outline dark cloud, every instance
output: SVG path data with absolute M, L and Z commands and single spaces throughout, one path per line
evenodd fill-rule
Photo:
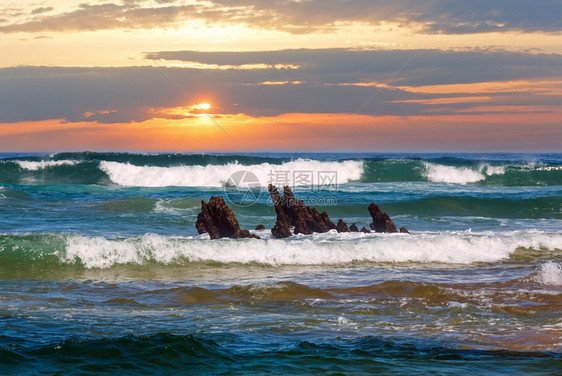
M 110 68 L 18 67 L 0 69 L 0 123 L 64 118 L 68 121 L 95 121 L 109 123 L 141 121 L 157 117 L 175 119 L 192 115 L 170 114 L 166 109 L 193 105 L 191 98 L 212 103 L 214 112 L 224 114 L 244 113 L 253 116 L 273 116 L 285 113 L 352 113 L 403 116 L 453 114 L 474 109 L 475 113 L 481 112 L 477 107 L 516 106 L 535 106 L 559 108 L 562 96 L 550 93 L 522 92 L 426 94 L 405 90 L 403 86 L 468 83 L 495 81 L 528 80 L 547 77 L 562 81 L 562 56 L 501 52 L 449 52 L 433 50 L 403 51 L 363 51 L 340 49 L 323 49 L 319 50 L 293 50 L 262 52 L 203 52 L 191 51 L 150 53 L 148 57 L 158 59 L 183 60 L 209 64 L 242 66 L 248 64 L 265 64 L 266 69 L 206 69 L 139 67 Z M 457 98 L 471 96 L 471 101 L 452 100 L 447 103 L 431 102 L 436 98 Z M 355 85 L 370 82 L 384 84 L 377 87 Z M 300 68 L 279 68 L 284 64 L 296 65 Z
M 33 9 L 31 12 L 31 14 L 36 15 L 36 14 L 40 14 L 52 11 L 55 8 L 51 7 L 38 7 L 40 8 Z
M 361 22 L 374 25 L 386 22 L 393 22 L 414 27 L 420 32 L 454 34 L 512 31 L 562 33 L 562 2 L 558 0 L 544 0 L 532 2 L 527 0 L 480 0 L 466 1 L 444 0 L 394 0 L 310 0 L 297 2 L 290 0 L 267 1 L 257 0 L 211 0 L 204 3 L 186 4 L 171 0 L 156 0 L 152 6 L 144 2 L 130 1 L 118 3 L 92 4 L 80 4 L 77 10 L 48 15 L 37 12 L 33 19 L 1 26 L 0 32 L 84 31 L 121 28 L 164 28 L 184 25 L 192 19 L 200 19 L 212 24 L 245 24 L 251 27 L 280 30 L 292 33 L 306 33 L 336 29 L 339 25 L 354 22 Z
M 393 85 L 428 85 L 478 82 L 550 76 L 559 76 L 562 65 L 562 55 L 550 54 L 534 54 L 503 51 L 488 51 L 484 50 L 466 51 L 414 50 L 362 50 L 335 48 L 333 49 L 302 49 L 271 51 L 233 52 L 165 51 L 145 54 L 147 59 L 192 62 L 224 66 L 239 66 L 255 64 L 299 66 L 299 69 L 278 69 L 271 72 L 271 77 L 268 81 L 298 80 L 332 84 L 371 81 L 385 81 L 392 79 Z

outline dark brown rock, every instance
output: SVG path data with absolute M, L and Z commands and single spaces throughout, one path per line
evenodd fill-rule
M 359 230 L 355 223 L 351 223 L 353 224 L 349 227 L 350 232 L 359 232 Z
M 272 200 L 277 216 L 278 221 L 286 222 L 288 225 L 292 225 L 291 220 L 288 214 L 288 208 L 285 208 L 288 206 L 287 199 L 279 194 L 277 188 L 273 185 L 269 183 L 268 189 L 270 193 Z
M 385 212 L 382 212 L 380 208 L 375 204 L 371 203 L 368 208 L 370 214 L 374 222 L 371 224 L 371 228 L 377 232 L 393 233 L 398 232 L 396 226 L 390 218 Z
M 280 194 L 276 187 L 271 184 L 268 187 L 277 215 L 277 219 L 275 233 L 284 238 L 286 234 L 285 228 L 294 227 L 294 234 L 311 234 L 315 232 L 327 232 L 332 229 L 337 229 L 336 225 L 330 220 L 327 212 L 319 213 L 316 208 L 306 206 L 302 200 L 298 200 L 288 186 L 284 186 L 283 195 Z M 276 236 L 272 230 L 272 235 Z
M 371 233 L 371 231 L 367 229 L 365 229 L 367 228 L 363 226 L 360 230 L 360 232 L 367 233 Z
M 346 224 L 342 219 L 339 219 L 336 229 L 338 233 L 345 232 L 350 232 L 350 230 Z
M 275 225 L 271 230 L 273 236 L 277 238 L 286 238 L 291 236 L 292 235 L 288 225 L 286 222 L 283 222 L 278 220 Z
M 409 232 L 405 227 L 401 227 L 399 231 L 401 233 L 405 233 L 409 234 Z
M 322 233 L 327 232 L 332 229 L 337 228 L 329 218 L 326 212 L 319 213 L 316 208 L 306 206 L 313 220 L 312 222 L 308 223 L 309 229 L 314 232 L 318 232 Z
M 212 196 L 207 204 L 206 202 L 201 200 L 201 211 L 198 215 L 196 223 L 196 227 L 199 233 L 209 233 L 211 239 L 218 239 L 223 237 L 236 238 L 260 238 L 256 235 L 252 234 L 247 230 L 241 230 L 232 210 L 228 207 L 221 196 Z
M 333 229 L 337 230 L 337 226 L 331 221 L 326 211 L 325 211 L 321 213 L 322 224 L 328 231 Z
M 265 226 L 261 224 L 260 224 L 256 226 L 255 230 L 265 230 Z

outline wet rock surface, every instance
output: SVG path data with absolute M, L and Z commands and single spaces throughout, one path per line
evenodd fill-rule
M 252 234 L 247 230 L 240 229 L 238 221 L 237 221 L 233 212 L 226 204 L 224 200 L 221 196 L 212 196 L 207 204 L 202 199 L 201 204 L 201 211 L 198 215 L 197 220 L 195 224 L 199 234 L 208 233 L 212 239 L 219 239 L 224 237 L 233 238 L 260 238 L 256 235 Z
M 332 222 L 325 211 L 321 213 L 315 208 L 306 206 L 302 200 L 298 200 L 288 186 L 284 186 L 282 195 L 274 185 L 270 184 L 268 188 L 277 216 L 275 225 L 270 231 L 275 238 L 287 238 L 294 234 L 302 234 L 309 235 L 315 233 L 324 233 L 335 229 L 338 233 L 345 232 L 358 232 L 369 233 L 373 230 L 380 233 L 410 233 L 404 226 L 398 231 L 396 226 L 387 214 L 380 209 L 378 205 L 372 203 L 367 207 L 372 219 L 370 230 L 363 226 L 360 230 L 354 222 L 349 228 L 343 219 L 339 219 L 337 225 Z M 222 196 L 212 196 L 207 204 L 201 200 L 201 211 L 198 216 L 195 224 L 199 234 L 208 233 L 212 239 L 219 239 L 224 237 L 233 238 L 260 238 L 258 235 L 252 234 L 247 230 L 241 229 L 232 210 L 226 204 Z M 265 230 L 265 226 L 259 224 L 255 230 Z
M 370 225 L 371 229 L 372 229 L 376 232 L 383 233 L 394 233 L 398 232 L 396 226 L 389 216 L 378 207 L 378 205 L 372 203 L 368 206 L 368 210 L 371 216 L 373 221 Z

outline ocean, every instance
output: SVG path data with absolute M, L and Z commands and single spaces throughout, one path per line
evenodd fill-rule
M 241 154 L 161 154 L 84 152 L 47 154 L 0 154 L 0 375 L 76 375 L 309 374 L 334 375 L 363 374 L 415 375 L 559 375 L 562 371 L 562 154 L 391 154 L 373 153 L 305 154 L 263 153 Z M 408 233 L 326 233 L 275 239 L 270 234 L 277 218 L 267 190 L 267 184 L 289 185 L 298 198 L 337 219 L 369 228 L 368 204 L 374 202 Z M 208 234 L 198 235 L 194 225 L 203 201 L 221 194 L 242 226 L 262 239 L 209 239 Z M 254 230 L 261 223 L 267 230 Z

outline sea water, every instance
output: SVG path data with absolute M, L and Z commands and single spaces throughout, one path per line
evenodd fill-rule
M 205 154 L 82 153 L 0 154 L 0 374 L 17 375 L 182 374 L 456 374 L 559 374 L 562 369 L 562 154 L 553 154 Z M 337 219 L 369 228 L 368 204 L 375 202 L 401 227 L 407 227 L 411 234 L 351 233 L 332 232 L 275 239 L 269 232 L 277 218 L 267 190 L 267 184 L 290 185 L 298 198 Z M 194 224 L 202 202 L 214 195 L 223 196 L 241 225 L 262 239 L 211 239 L 197 233 Z M 261 223 L 267 230 L 252 230 Z M 251 184 L 251 197 L 243 187 Z

